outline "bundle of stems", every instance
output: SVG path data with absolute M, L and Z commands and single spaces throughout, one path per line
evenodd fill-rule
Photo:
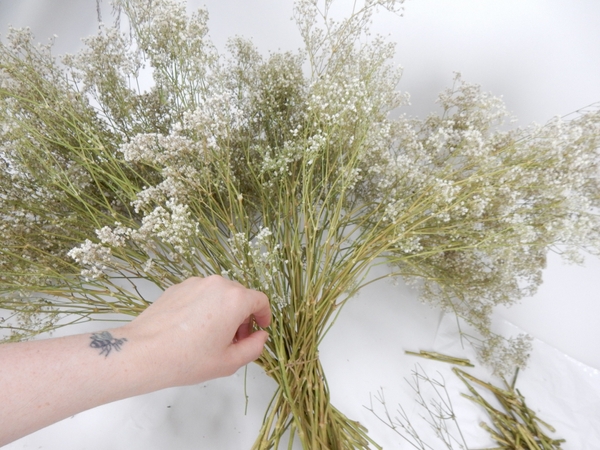
M 528 407 L 522 394 L 515 386 L 518 370 L 515 375 L 511 384 L 504 381 L 505 388 L 501 388 L 476 378 L 469 374 L 457 368 L 453 368 L 454 372 L 466 385 L 471 395 L 461 394 L 466 398 L 482 406 L 492 422 L 492 427 L 483 421 L 480 426 L 486 430 L 499 446 L 498 449 L 548 450 L 561 448 L 561 443 L 566 441 L 562 439 L 553 439 L 545 433 L 544 428 L 552 433 L 556 431 L 552 426 L 540 419 L 534 411 Z M 494 395 L 502 409 L 492 406 L 477 390 L 475 386 L 485 389 Z
M 468 359 L 455 357 L 437 352 L 432 351 L 420 350 L 419 352 L 405 351 L 405 355 L 406 354 L 417 356 L 424 358 L 462 366 L 471 367 L 475 367 Z
M 513 302 L 537 288 L 547 251 L 561 244 L 563 249 L 599 249 L 600 221 L 593 208 L 600 206 L 598 167 L 600 114 L 592 109 L 567 122 L 556 120 L 539 129 L 501 131 L 496 128 L 504 113 L 498 100 L 456 77 L 454 87 L 440 96 L 443 113 L 422 121 L 388 116 L 405 98 L 395 90 L 401 73 L 392 66 L 393 45 L 367 35 L 372 14 L 380 7 L 395 10 L 399 1 L 367 1 L 339 22 L 330 18 L 331 1 L 298 0 L 294 14 L 306 47 L 302 53 L 275 53 L 265 59 L 247 40 L 231 39 L 227 57 L 219 55 L 208 39 L 207 12 L 186 13 L 185 5 L 168 0 L 117 0 L 116 5 L 126 19 L 87 40 L 85 50 L 58 63 L 48 46 L 35 46 L 27 30 L 11 30 L 7 44 L 0 44 L 0 210 L 3 245 L 0 249 L 0 307 L 10 312 L 3 325 L 15 340 L 114 312 L 134 317 L 150 304 L 143 291 L 148 285 L 164 289 L 191 276 L 223 275 L 266 293 L 272 302 L 273 319 L 265 352 L 257 362 L 279 384 L 254 448 L 277 448 L 288 431 L 310 449 L 367 448 L 374 444 L 364 429 L 330 404 L 329 391 L 317 348 L 347 300 L 369 282 L 368 270 L 376 264 L 390 264 L 390 275 L 416 280 L 424 299 L 465 318 L 486 336 L 481 355 L 492 362 L 505 347 L 489 330 L 489 315 L 494 304 Z M 510 350 L 519 362 L 526 350 L 518 339 Z M 142 74 L 152 73 L 152 86 L 142 90 Z

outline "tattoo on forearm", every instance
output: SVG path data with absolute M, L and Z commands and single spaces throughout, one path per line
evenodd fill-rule
M 120 351 L 123 344 L 128 339 L 124 338 L 117 339 L 113 337 L 111 333 L 107 331 L 97 333 L 93 333 L 90 337 L 91 340 L 90 347 L 100 349 L 100 355 L 105 355 L 106 358 L 111 351 L 113 349 Z

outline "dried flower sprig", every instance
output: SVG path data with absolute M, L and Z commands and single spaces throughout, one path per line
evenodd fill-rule
M 480 425 L 498 446 L 488 450 L 549 450 L 560 449 L 565 440 L 548 437 L 545 430 L 555 433 L 555 428 L 540 419 L 534 411 L 528 407 L 521 392 L 515 388 L 518 372 L 517 370 L 510 384 L 504 381 L 504 389 L 483 381 L 454 366 L 453 371 L 466 386 L 470 394 L 461 393 L 462 396 L 483 407 L 492 425 L 482 421 Z M 466 442 L 460 427 L 460 422 L 454 410 L 452 399 L 442 375 L 438 371 L 439 378 L 431 378 L 418 364 L 413 371 L 412 381 L 407 381 L 415 394 L 417 404 L 421 406 L 426 413 L 420 416 L 431 428 L 438 439 L 450 450 L 457 448 L 463 449 L 472 448 Z M 391 416 L 382 389 L 374 397 L 383 409 L 383 414 L 378 413 L 372 399 L 370 405 L 365 408 L 371 412 L 383 423 L 413 447 L 423 450 L 434 448 L 429 441 L 422 438 L 402 406 L 398 405 L 397 416 Z M 494 396 L 500 406 L 495 408 L 475 387 Z
M 498 352 L 522 358 L 525 348 L 519 340 L 509 349 L 490 332 L 489 316 L 494 304 L 510 304 L 536 290 L 547 252 L 559 245 L 572 256 L 577 249 L 600 250 L 599 173 L 600 112 L 589 110 L 568 121 L 555 120 L 538 129 L 498 131 L 505 113 L 500 101 L 456 76 L 455 85 L 440 97 L 442 112 L 423 121 L 389 115 L 406 97 L 396 91 L 401 73 L 392 65 L 393 45 L 367 35 L 371 17 L 378 8 L 397 10 L 402 1 L 367 1 L 338 23 L 329 19 L 330 1 L 298 0 L 294 15 L 305 42 L 304 52 L 274 54 L 265 59 L 249 42 L 239 38 L 229 41 L 228 56 L 219 55 L 207 37 L 207 14 L 203 10 L 188 17 L 183 4 L 168 0 L 117 0 L 130 30 L 104 26 L 81 53 L 57 63 L 48 46 L 35 46 L 28 31 L 13 29 L 0 49 L 0 233 L 0 307 L 10 310 L 12 319 L 2 324 L 18 339 L 74 321 L 96 320 L 101 313 L 139 314 L 149 303 L 140 288 L 145 282 L 163 289 L 192 275 L 220 274 L 267 293 L 275 313 L 266 351 L 258 362 L 279 386 L 254 447 L 277 448 L 287 429 L 308 448 L 366 448 L 371 441 L 364 428 L 330 405 L 327 383 L 318 356 L 318 346 L 345 302 L 361 289 L 373 264 L 391 264 L 391 276 L 402 276 L 419 286 L 424 300 L 453 312 L 475 325 L 485 338 L 481 355 L 491 361 Z M 140 78 L 145 68 L 152 72 L 152 85 L 144 91 Z
M 474 367 L 474 366 L 469 359 L 463 358 L 454 357 L 449 355 L 442 354 L 437 352 L 431 351 L 420 350 L 419 352 L 405 351 L 405 354 L 407 354 L 448 363 L 451 364 L 469 367 Z
M 451 450 L 456 448 L 463 449 L 469 448 L 462 433 L 458 419 L 455 413 L 451 395 L 448 391 L 444 377 L 438 372 L 439 378 L 430 377 L 420 365 L 416 365 L 413 371 L 411 380 L 406 380 L 416 397 L 416 403 L 424 410 L 424 414 L 420 416 L 433 432 L 435 437 L 447 448 Z M 372 397 L 369 407 L 364 407 L 411 446 L 420 450 L 433 449 L 430 441 L 421 437 L 417 424 L 412 423 L 408 414 L 400 404 L 398 404 L 397 415 L 393 417 L 388 408 L 384 395 L 383 388 L 375 395 L 375 399 L 383 409 L 383 416 L 377 412 Z

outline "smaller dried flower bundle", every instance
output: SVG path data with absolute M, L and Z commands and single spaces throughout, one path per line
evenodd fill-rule
M 548 437 L 545 431 L 556 432 L 553 427 L 539 418 L 535 412 L 528 407 L 522 394 L 515 386 L 518 369 L 511 384 L 504 382 L 505 388 L 500 388 L 477 378 L 456 367 L 452 367 L 453 371 L 468 388 L 470 395 L 461 393 L 462 396 L 483 407 L 492 425 L 483 422 L 479 424 L 499 446 L 480 450 L 557 450 L 565 440 Z M 453 397 L 448 390 L 444 377 L 438 372 L 439 378 L 431 378 L 418 364 L 412 373 L 412 380 L 407 382 L 416 396 L 416 402 L 426 411 L 419 416 L 429 425 L 434 436 L 441 441 L 448 450 L 473 448 L 466 442 L 461 426 L 460 418 L 456 415 L 452 401 Z M 411 422 L 409 416 L 402 406 L 398 405 L 397 416 L 391 416 L 382 389 L 374 396 L 383 409 L 383 415 L 377 412 L 372 401 L 368 409 L 383 423 L 414 448 L 422 450 L 435 448 L 421 437 L 415 423 Z M 468 359 L 458 358 L 434 352 L 423 351 L 406 353 L 447 363 L 472 366 Z M 493 394 L 499 406 L 495 407 L 485 398 L 486 394 Z M 486 390 L 482 395 L 475 387 Z
M 465 383 L 471 395 L 461 394 L 466 398 L 482 406 L 491 420 L 492 426 L 484 422 L 480 424 L 499 445 L 498 450 L 547 450 L 560 449 L 564 439 L 554 439 L 546 435 L 544 429 L 554 433 L 556 430 L 550 425 L 540 419 L 534 411 L 527 406 L 524 397 L 515 386 L 518 371 L 510 385 L 505 380 L 505 387 L 501 388 L 485 382 L 472 376 L 460 369 L 453 368 L 454 373 Z M 483 388 L 492 393 L 500 404 L 502 409 L 492 406 L 477 390 L 475 386 Z

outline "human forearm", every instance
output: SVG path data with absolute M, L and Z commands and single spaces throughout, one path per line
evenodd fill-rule
M 37 341 L 0 345 L 0 446 L 38 429 L 90 408 L 134 395 L 138 395 L 153 390 L 152 384 L 146 379 L 147 371 L 142 368 L 142 352 L 138 351 L 140 343 L 124 334 L 125 330 L 118 328 L 110 332 L 113 342 L 103 340 L 100 334 L 87 334 Z M 118 345 L 119 339 L 127 338 Z
M 138 317 L 127 325 L 102 333 L 89 334 L 31 342 L 0 345 L 0 446 L 45 426 L 84 410 L 120 399 L 174 386 L 189 385 L 232 374 L 240 367 L 258 358 L 268 337 L 265 331 L 254 331 L 254 323 L 263 328 L 269 325 L 271 318 L 268 300 L 265 295 L 218 276 L 205 278 L 192 278 L 171 287 Z

